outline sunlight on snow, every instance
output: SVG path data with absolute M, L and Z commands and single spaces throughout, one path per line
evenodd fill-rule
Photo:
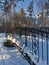
M 11 57 L 9 56 L 11 55 L 5 54 L 1 55 L 0 56 L 0 60 L 4 60 L 5 58 L 5 60 Z

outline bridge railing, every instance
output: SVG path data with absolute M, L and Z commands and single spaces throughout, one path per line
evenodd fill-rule
M 20 39 L 23 34 L 25 37 L 25 43 L 26 47 L 28 47 L 30 49 L 29 47 L 30 45 L 31 49 L 32 52 L 30 53 L 37 55 L 38 57 L 38 63 L 40 58 L 42 59 L 42 61 L 46 60 L 47 64 L 48 65 L 49 65 L 49 61 L 48 63 L 49 59 L 49 32 L 44 30 L 37 29 L 33 28 L 21 27 L 19 27 L 17 28 L 16 29 L 17 32 L 15 33 L 19 34 L 20 37 Z M 30 41 L 28 44 L 28 39 Z M 28 37 L 29 35 L 29 39 Z M 31 36 L 31 40 L 30 38 Z M 29 46 L 28 45 L 29 44 Z

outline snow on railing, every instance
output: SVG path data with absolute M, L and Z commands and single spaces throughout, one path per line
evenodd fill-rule
M 32 52 L 28 53 L 28 50 L 25 51 L 26 54 L 26 51 L 27 51 L 27 53 L 31 58 L 33 62 L 37 62 L 37 64 L 40 62 L 40 58 L 43 63 L 43 61 L 46 61 L 46 65 L 49 65 L 49 62 L 48 61 L 49 61 L 49 55 L 48 54 L 49 53 L 49 50 L 48 49 L 49 49 L 49 41 L 48 40 L 49 40 L 49 32 L 44 30 L 40 30 L 41 29 L 27 28 L 27 27 L 18 27 L 18 28 L 16 28 L 17 32 L 19 30 L 19 35 L 22 40 L 22 37 L 24 38 L 25 42 L 24 43 L 25 43 L 26 47 L 29 48 L 30 51 L 32 51 Z M 30 41 L 30 39 L 31 39 L 31 41 L 32 43 L 31 43 L 30 42 L 28 43 L 28 39 Z M 31 50 L 30 50 L 30 44 L 32 48 L 31 48 Z M 37 60 L 33 60 L 34 59 L 36 58 Z M 31 53 L 31 56 L 30 56 L 30 53 Z M 23 37 L 22 35 L 24 35 Z M 28 44 L 29 44 L 29 47 Z M 30 35 L 31 34 L 31 35 Z M 28 37 L 29 36 L 29 37 Z M 25 37 L 25 38 L 24 37 Z M 31 37 L 31 38 L 30 38 Z

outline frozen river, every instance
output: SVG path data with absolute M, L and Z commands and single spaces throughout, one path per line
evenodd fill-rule
M 29 64 L 26 60 L 21 57 L 21 54 L 15 47 L 11 48 L 4 47 L 3 44 L 6 40 L 5 35 L 5 33 L 0 33 L 0 65 L 29 65 Z

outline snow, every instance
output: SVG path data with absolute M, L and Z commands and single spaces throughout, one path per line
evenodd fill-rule
M 0 65 L 31 65 L 27 62 L 28 61 L 24 59 L 19 51 L 14 47 L 12 48 L 8 48 L 3 46 L 3 42 L 6 41 L 5 34 L 1 33 L 3 34 L 0 34 Z
M 25 53 L 29 54 L 28 55 L 35 64 L 37 64 L 38 57 L 35 55 L 31 54 L 31 51 L 27 48 L 29 47 L 25 47 L 24 52 Z
M 2 54 L 4 55 L 0 55 L 0 60 L 2 60 L 10 58 L 10 56 L 6 54 Z
M 18 49 L 15 48 L 14 46 L 13 48 L 8 48 L 3 46 L 3 42 L 6 41 L 5 34 L 0 34 L 0 65 L 3 65 L 4 64 L 4 65 L 29 65 L 29 63 L 24 58 L 23 59 L 21 53 L 18 51 Z M 38 56 L 37 55 L 32 54 L 31 50 L 32 51 L 32 38 L 33 38 L 33 40 L 35 41 L 33 37 L 30 36 L 31 37 L 27 36 L 27 40 L 29 40 L 27 42 L 28 47 L 25 47 L 25 45 L 23 44 L 23 42 L 25 42 L 25 36 L 24 35 L 21 38 L 19 38 L 20 37 L 15 35 L 17 40 L 17 43 L 16 44 L 19 43 L 18 46 L 22 47 L 22 49 L 24 51 L 24 53 L 27 53 L 29 57 L 30 56 L 31 59 L 34 63 L 38 65 L 47 65 L 47 61 L 46 60 L 47 60 L 46 54 L 47 55 L 47 52 L 46 52 L 46 42 L 45 41 L 47 39 L 43 38 L 43 42 L 45 43 L 43 44 L 43 53 L 45 54 L 43 56 L 44 56 L 44 60 L 42 61 L 41 55 L 42 56 L 42 51 L 41 50 L 42 48 L 41 47 L 42 46 L 42 40 L 41 37 L 39 38 L 39 42 L 41 42 L 39 43 L 39 49 L 40 51 L 39 51 L 40 59 L 39 59 L 39 63 L 37 61 Z M 38 40 L 38 38 L 36 37 L 36 40 Z M 48 43 L 48 47 L 49 47 L 49 43 Z M 48 54 L 49 54 L 49 50 L 48 50 Z M 49 61 L 49 57 L 48 57 L 48 61 Z M 20 43 L 22 43 L 20 44 Z M 49 42 L 49 41 L 48 42 Z M 49 64 L 48 65 L 49 65 Z
M 39 65 L 47 65 L 47 62 L 45 60 L 43 61 L 40 60 L 40 62 L 36 64 Z

